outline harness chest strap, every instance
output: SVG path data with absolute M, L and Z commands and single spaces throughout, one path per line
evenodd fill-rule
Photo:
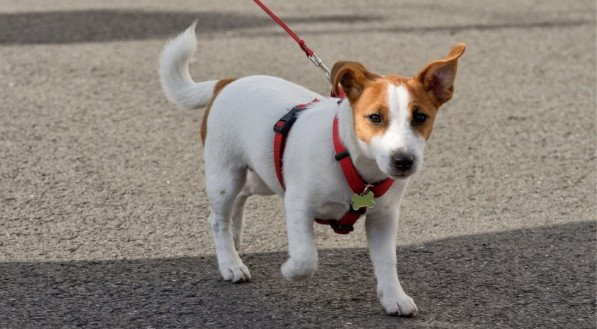
M 335 116 L 333 123 L 333 142 L 336 155 L 335 156 L 341 167 L 346 180 L 352 191 L 357 195 L 371 191 L 375 197 L 380 197 L 393 185 L 393 180 L 389 178 L 373 184 L 366 183 L 359 174 L 353 164 L 348 151 L 340 139 L 338 128 L 338 120 Z M 282 168 L 282 162 L 284 149 L 288 133 L 296 120 L 299 112 L 306 109 L 311 105 L 319 101 L 315 98 L 312 102 L 298 105 L 293 108 L 279 120 L 274 124 L 274 163 L 277 176 L 282 188 L 285 190 Z M 315 218 L 316 223 L 330 225 L 336 234 L 347 234 L 354 230 L 354 225 L 359 218 L 367 211 L 366 207 L 355 209 L 351 206 L 347 212 L 339 219 L 321 219 Z
M 280 119 L 276 123 L 273 128 L 275 133 L 274 138 L 274 162 L 276 174 L 279 182 L 283 190 L 285 190 L 285 186 L 282 169 L 282 159 L 288 133 L 289 133 L 290 129 L 296 120 L 300 111 L 304 110 L 313 104 L 319 102 L 318 98 L 308 103 L 298 105 L 294 107 Z

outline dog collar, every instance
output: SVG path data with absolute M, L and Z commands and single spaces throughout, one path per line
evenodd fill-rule
M 394 180 L 390 178 L 372 184 L 368 183 L 360 176 L 350 157 L 350 155 L 340 138 L 339 133 L 337 116 L 335 115 L 333 123 L 333 139 L 335 151 L 336 153 L 335 158 L 340 164 L 347 182 L 355 194 L 368 194 L 368 192 L 372 192 L 375 197 L 380 197 L 393 185 Z
M 354 230 L 354 225 L 361 216 L 366 213 L 367 209 L 374 205 L 374 199 L 382 196 L 392 185 L 394 180 L 390 178 L 374 183 L 368 183 L 361 177 L 353 163 L 349 153 L 342 141 L 339 135 L 338 120 L 337 116 L 334 116 L 332 134 L 335 153 L 335 158 L 340 165 L 347 183 L 353 192 L 349 209 L 340 219 L 321 219 L 315 218 L 316 223 L 330 225 L 336 234 L 347 234 Z M 275 133 L 274 140 L 274 163 L 277 177 L 283 190 L 285 190 L 285 186 L 282 169 L 282 159 L 287 136 L 299 113 L 320 100 L 314 99 L 313 101 L 293 107 L 290 111 L 277 121 L 273 128 Z

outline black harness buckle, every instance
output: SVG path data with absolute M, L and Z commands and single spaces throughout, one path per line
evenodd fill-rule
M 280 119 L 276 123 L 273 128 L 274 132 L 284 135 L 287 135 L 291 128 L 294 123 L 298 117 L 299 112 L 307 108 L 299 105 L 294 107 L 288 112 Z
M 330 226 L 335 232 L 340 231 L 344 231 L 351 232 L 355 229 L 354 228 L 353 226 L 344 225 L 340 225 L 337 220 L 330 220 L 329 223 Z
M 291 128 L 294 123 L 298 117 L 298 113 L 308 108 L 312 105 L 319 102 L 319 99 L 315 99 L 311 101 L 312 102 L 296 105 L 289 111 L 280 119 L 276 123 L 273 128 L 274 132 L 278 134 L 287 135 Z
M 337 154 L 335 156 L 336 161 L 339 161 L 345 158 L 350 156 L 349 152 L 346 150 L 344 150 L 344 151 Z
M 298 109 L 294 107 L 289 111 L 274 125 L 274 131 L 278 134 L 287 135 L 290 130 L 290 129 L 296 120 L 298 111 L 302 110 L 304 109 Z

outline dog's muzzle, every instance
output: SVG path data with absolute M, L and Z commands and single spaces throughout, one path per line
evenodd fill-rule
M 411 154 L 404 152 L 395 152 L 391 157 L 392 176 L 403 178 L 407 177 L 413 174 L 414 172 L 415 157 Z

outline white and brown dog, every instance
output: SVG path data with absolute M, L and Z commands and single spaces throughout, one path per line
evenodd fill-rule
M 337 160 L 332 138 L 332 122 L 337 118 L 338 133 L 356 169 L 365 182 L 377 182 L 391 177 L 396 181 L 383 196 L 376 199 L 375 207 L 367 210 L 365 227 L 369 250 L 377 280 L 377 294 L 387 313 L 413 317 L 418 311 L 414 301 L 402 289 L 396 270 L 396 239 L 400 201 L 408 183 L 408 178 L 421 168 L 424 148 L 440 106 L 452 98 L 458 59 L 466 49 L 463 44 L 456 44 L 448 55 L 427 65 L 416 77 L 382 76 L 370 72 L 361 64 L 354 62 L 337 62 L 332 69 L 332 81 L 337 93 L 341 87 L 346 94 L 346 99 L 328 98 L 283 79 L 267 76 L 251 76 L 235 80 L 231 79 L 193 82 L 188 71 L 188 63 L 196 48 L 195 24 L 164 47 L 159 69 L 161 83 L 168 98 L 180 107 L 186 109 L 208 107 L 203 118 L 201 133 L 204 144 L 206 188 L 212 209 L 209 219 L 214 237 L 220 272 L 224 279 L 236 282 L 251 280 L 250 272 L 238 255 L 243 229 L 243 209 L 248 196 L 276 194 L 283 197 L 286 211 L 289 258 L 281 267 L 282 274 L 289 280 L 308 278 L 317 269 L 318 257 L 313 238 L 314 218 L 338 219 L 348 211 L 353 193 Z M 274 137 L 273 125 L 295 105 L 309 102 L 314 99 L 320 100 L 301 113 L 289 135 L 285 147 L 283 173 L 286 189 L 282 188 L 276 174 L 272 144 Z

